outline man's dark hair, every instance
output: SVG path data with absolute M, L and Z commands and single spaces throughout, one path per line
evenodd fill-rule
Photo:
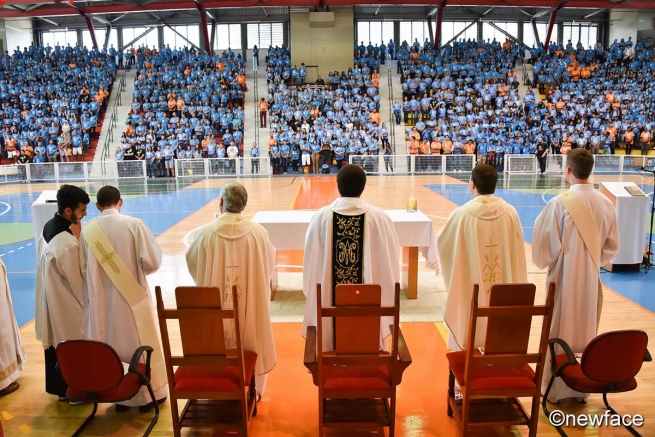
M 63 214 L 66 208 L 70 208 L 73 211 L 78 208 L 79 204 L 83 204 L 87 205 L 90 203 L 90 199 L 87 193 L 79 187 L 71 185 L 62 185 L 59 189 L 56 197 L 57 201 L 58 213 Z
M 588 179 L 594 167 L 594 159 L 592 154 L 584 148 L 576 148 L 568 153 L 566 161 L 566 166 L 570 168 L 573 174 L 577 179 L 584 180 Z
M 113 206 L 118 204 L 121 198 L 120 191 L 116 188 L 112 186 L 108 185 L 99 189 L 97 193 L 97 201 L 98 205 L 105 208 L 108 207 Z
M 362 167 L 350 164 L 346 164 L 337 172 L 337 179 L 338 191 L 342 197 L 360 197 L 366 185 L 366 174 Z
M 481 195 L 493 194 L 495 191 L 498 178 L 498 174 L 493 166 L 486 164 L 478 164 L 473 170 L 471 174 L 471 179 L 475 185 L 477 192 Z

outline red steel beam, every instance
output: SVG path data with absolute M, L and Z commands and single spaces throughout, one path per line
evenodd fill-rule
M 202 0 L 196 0 L 195 3 L 196 7 L 199 11 L 201 23 L 201 27 L 203 38 L 204 46 L 206 53 L 210 54 L 212 53 L 212 49 L 208 32 L 206 13 Z
M 89 30 L 93 46 L 95 50 L 98 50 L 98 46 L 94 29 L 93 24 L 91 19 L 88 15 L 84 14 L 82 14 L 85 20 Z
M 443 18 L 443 11 L 447 4 L 449 0 L 441 0 L 441 1 L 437 9 L 436 26 L 434 38 L 434 48 L 438 48 L 440 44 L 442 24 Z
M 571 0 L 563 0 L 551 13 L 548 26 L 546 38 L 544 42 L 544 47 L 547 52 L 550 40 L 558 12 L 560 10 Z
M 84 8 L 87 14 L 99 14 L 141 12 L 172 11 L 196 9 L 196 3 L 190 0 L 181 0 L 170 3 L 151 3 L 143 6 L 119 4 L 90 5 Z M 45 4 L 42 7 L 26 12 L 0 8 L 0 18 L 17 18 L 63 16 L 79 15 L 65 5 L 57 6 L 52 2 L 39 2 L 39 0 L 9 0 L 4 5 L 19 4 Z M 655 1 L 649 0 L 627 0 L 619 4 L 608 0 L 570 0 L 565 7 L 570 8 L 621 9 L 655 9 Z M 448 0 L 448 6 L 510 6 L 514 7 L 557 8 L 559 5 L 557 0 L 514 0 L 509 3 L 502 2 L 498 0 Z M 434 5 L 435 0 L 376 0 L 372 2 L 364 0 L 325 0 L 324 4 L 328 6 L 349 5 L 405 5 L 409 4 L 418 5 Z M 209 0 L 204 2 L 204 9 L 236 7 L 261 7 L 261 3 L 247 0 Z M 317 6 L 321 5 L 321 0 L 270 0 L 265 6 Z M 45 6 L 49 3 L 53 6 Z

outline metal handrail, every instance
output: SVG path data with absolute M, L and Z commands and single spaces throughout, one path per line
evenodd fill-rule
M 254 117 L 253 121 L 255 129 L 255 140 L 260 147 L 259 139 L 260 140 L 259 110 L 258 106 L 259 102 L 258 87 L 258 70 L 254 58 L 253 59 L 253 87 L 254 109 Z M 244 157 L 246 147 L 244 143 Z M 245 102 L 244 107 L 245 109 Z
M 393 110 L 393 105 L 394 99 L 393 94 L 392 63 L 391 56 L 387 54 L 388 83 L 389 91 L 389 104 L 390 114 L 389 118 L 390 122 L 389 124 L 390 128 L 390 136 L 391 140 L 390 142 L 393 153 L 396 153 L 395 130 L 395 122 Z

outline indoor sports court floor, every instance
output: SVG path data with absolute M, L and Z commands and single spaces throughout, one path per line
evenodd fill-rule
M 90 411 L 90 406 L 69 406 L 44 393 L 43 355 L 34 335 L 35 244 L 31 221 L 31 204 L 44 189 L 56 189 L 55 184 L 0 185 L 0 255 L 7 266 L 15 310 L 29 360 L 20 379 L 22 389 L 0 400 L 0 410 L 6 435 L 64 436 L 72 434 Z M 169 179 L 118 183 L 125 200 L 122 212 L 143 219 L 152 229 L 164 251 L 162 268 L 148 279 L 151 286 L 162 285 L 170 306 L 175 285 L 192 285 L 184 258 L 187 245 L 197 227 L 212 220 L 218 209 L 217 197 L 225 180 L 184 181 Z M 443 306 L 438 306 L 429 322 L 401 323 L 413 360 L 398 391 L 397 436 L 456 436 L 457 431 L 446 414 L 447 363 L 442 322 Z M 274 323 L 278 362 L 270 377 L 266 392 L 251 428 L 254 436 L 317 436 L 317 404 L 316 389 L 302 364 L 303 340 L 300 335 L 300 323 Z M 466 176 L 398 176 L 370 177 L 363 199 L 384 209 L 404 209 L 410 194 L 418 200 L 419 209 L 432 218 L 437 232 L 454 208 L 470 199 Z M 655 272 L 642 273 L 602 273 L 606 299 L 599 331 L 631 328 L 644 330 L 655 340 Z M 249 203 L 245 213 L 252 214 L 260 210 L 319 209 L 339 195 L 333 177 L 283 177 L 240 180 L 249 191 Z M 546 274 L 530 263 L 533 222 L 548 200 L 566 188 L 559 176 L 511 176 L 500 180 L 497 193 L 517 208 L 524 228 L 528 261 L 529 280 L 537 284 L 541 296 Z M 641 414 L 646 419 L 641 434 L 655 436 L 655 364 L 645 363 L 639 377 L 639 388 L 634 392 L 610 396 L 610 401 L 621 414 Z M 99 414 L 85 435 L 135 436 L 143 432 L 152 415 L 133 413 L 116 414 L 112 406 L 101 406 Z M 605 412 L 600 396 L 592 396 L 587 406 L 565 403 L 559 408 L 570 413 Z M 617 436 L 630 435 L 626 430 L 610 428 L 568 429 L 570 436 L 583 435 Z M 652 179 L 635 176 L 595 176 L 594 183 L 609 180 L 634 181 L 652 196 Z M 287 266 L 284 270 L 297 273 L 302 262 L 301 252 L 278 253 L 278 264 Z M 170 409 L 164 404 L 159 422 L 152 436 L 172 435 Z M 527 430 L 498 428 L 480 435 L 527 435 Z M 554 436 L 558 434 L 541 414 L 539 436 Z M 90 183 L 80 185 L 92 195 L 104 184 Z M 420 263 L 419 281 L 433 277 Z M 401 304 L 401 321 L 409 309 L 408 300 Z M 87 220 L 98 214 L 92 203 Z M 287 293 L 302 301 L 302 291 Z M 211 435 L 197 430 L 183 435 Z

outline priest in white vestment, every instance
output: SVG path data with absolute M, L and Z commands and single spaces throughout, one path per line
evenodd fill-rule
M 157 326 L 157 317 L 146 276 L 157 271 L 162 263 L 162 251 L 149 228 L 142 220 L 120 214 L 120 210 L 123 203 L 119 190 L 112 186 L 105 186 L 98 190 L 96 207 L 101 211 L 100 215 L 85 225 L 80 241 L 80 263 L 89 301 L 89 324 L 87 328 L 89 337 L 106 343 L 114 348 L 123 362 L 129 363 L 135 351 L 142 345 L 152 346 L 154 350 L 151 364 L 152 374 L 151 384 L 159 403 L 163 403 L 168 394 L 167 376 L 162 354 L 161 341 Z M 112 255 L 117 256 L 127 270 L 121 274 L 130 276 L 137 290 L 129 290 L 147 299 L 147 310 L 139 314 L 137 307 L 129 304 L 117 280 L 112 280 L 105 269 L 112 266 Z M 155 407 L 146 388 L 142 387 L 138 394 L 128 401 L 117 403 L 117 410 L 122 412 L 125 408 L 138 406 L 143 413 Z M 100 263 L 93 249 L 92 240 L 102 241 L 91 233 L 96 225 L 109 246 L 104 248 L 106 262 Z M 146 338 L 147 333 L 155 334 Z
M 223 296 L 222 303 L 223 308 L 233 309 L 232 286 L 236 285 L 239 299 L 239 321 L 243 349 L 258 354 L 255 369 L 257 394 L 262 397 L 268 375 L 277 363 L 277 359 L 270 316 L 270 286 L 275 267 L 276 250 L 270 242 L 267 230 L 261 225 L 242 215 L 247 203 L 248 197 L 246 189 L 238 182 L 231 181 L 222 186 L 219 203 L 221 216 L 200 228 L 186 254 L 187 266 L 196 285 L 218 287 Z M 226 347 L 230 349 L 237 348 L 233 322 L 224 322 L 233 326 L 225 326 Z
M 452 350 L 467 350 L 469 346 L 483 347 L 486 334 L 486 319 L 478 319 L 474 346 L 468 344 L 472 298 L 474 284 L 480 284 L 479 306 L 488 306 L 490 288 L 497 283 L 527 283 L 526 260 L 522 226 L 516 210 L 504 200 L 494 195 L 498 176 L 497 172 L 492 166 L 485 164 L 478 164 L 472 172 L 469 187 L 474 198 L 451 213 L 446 223 L 436 236 L 440 263 L 448 296 L 444 318 L 445 325 L 449 333 L 448 348 Z
M 595 189 L 588 179 L 594 164 L 593 155 L 584 149 L 575 149 L 568 154 L 564 174 L 570 185 L 568 193 L 588 215 L 581 218 L 585 229 L 581 232 L 572 215 L 565 204 L 566 200 L 559 196 L 550 200 L 535 222 L 532 246 L 532 260 L 538 268 L 548 268 L 546 283 L 554 282 L 556 286 L 553 318 L 550 331 L 550 338 L 561 338 L 571 347 L 574 353 L 582 353 L 587 345 L 597 334 L 602 305 L 602 289 L 600 285 L 600 267 L 609 263 L 618 253 L 619 241 L 618 228 L 615 210 L 610 200 Z M 549 394 L 549 401 L 554 402 L 567 398 L 576 398 L 583 403 L 589 395 L 571 390 L 558 378 Z M 551 376 L 550 352 L 544 370 L 542 382 L 542 395 L 546 389 Z M 592 231 L 591 249 L 581 235 L 587 231 Z
M 305 239 L 303 285 L 306 301 L 302 332 L 305 338 L 308 326 L 317 326 L 317 284 L 321 284 L 323 306 L 333 306 L 333 290 L 338 283 L 380 284 L 382 294 L 380 303 L 384 306 L 394 306 L 395 283 L 400 281 L 400 247 L 392 220 L 384 211 L 360 199 L 366 184 L 366 172 L 359 166 L 349 164 L 342 166 L 337 175 L 337 186 L 341 196 L 331 204 L 320 209 L 310 222 Z M 333 324 L 327 318 L 323 323 L 323 350 L 333 350 L 334 346 Z M 394 319 L 384 316 L 381 320 L 381 347 L 385 345 L 383 339 L 390 335 L 390 326 Z M 352 257 L 338 257 L 345 252 L 333 249 L 348 245 Z M 345 234 L 349 235 L 341 239 L 337 236 Z
M 88 300 L 85 294 L 79 260 L 78 238 L 81 221 L 87 214 L 87 206 L 90 201 L 88 194 L 78 187 L 70 185 L 62 185 L 57 193 L 57 213 L 45 225 L 37 244 L 37 270 L 35 328 L 36 339 L 43 344 L 45 357 L 45 378 L 46 392 L 58 396 L 60 401 L 66 401 L 67 386 L 57 368 L 56 346 L 64 340 L 74 340 L 86 338 L 85 328 Z
M 17 380 L 25 362 L 26 358 L 21 338 L 14 313 L 8 280 L 6 266 L 0 258 L 0 396 L 5 396 L 17 390 L 20 386 Z

